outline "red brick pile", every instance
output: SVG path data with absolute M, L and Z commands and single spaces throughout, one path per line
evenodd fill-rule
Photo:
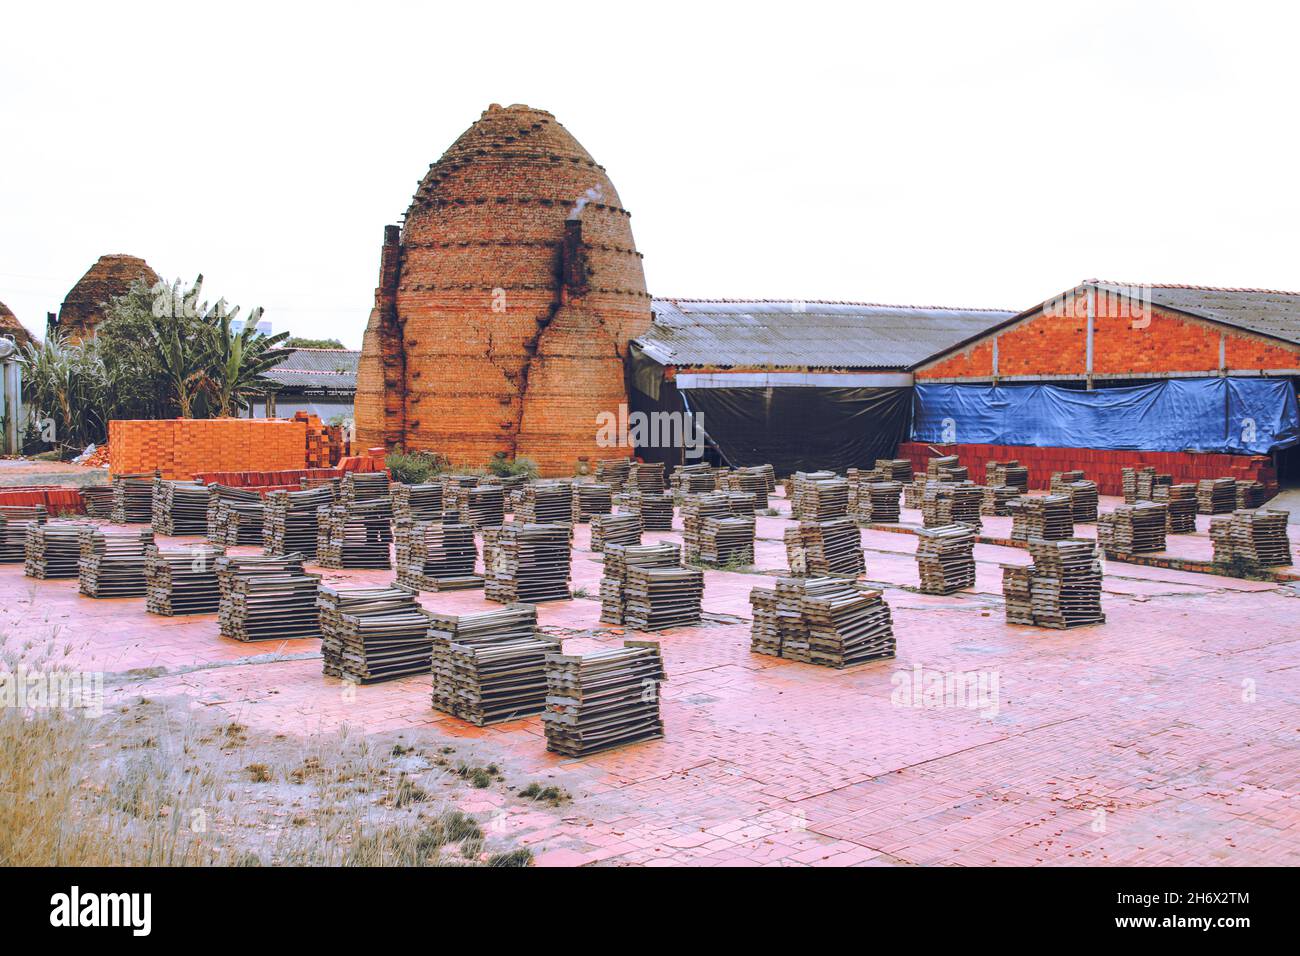
M 329 468 L 337 465 L 341 459 L 347 455 L 347 443 L 343 436 L 342 426 L 332 426 L 324 424 L 318 416 L 304 411 L 298 411 L 292 421 L 305 423 L 306 427 L 306 455 L 305 464 L 307 468 Z
M 983 474 L 987 462 L 1015 458 L 1028 469 L 1030 489 L 1048 489 L 1053 472 L 1081 469 L 1098 484 L 1098 494 L 1123 496 L 1122 468 L 1152 466 L 1160 473 L 1172 474 L 1174 483 L 1193 482 L 1222 477 L 1261 482 L 1271 493 L 1277 490 L 1276 472 L 1267 456 L 1174 452 L 1160 452 L 970 444 L 936 445 L 908 442 L 899 445 L 898 456 L 912 461 L 914 468 L 921 469 L 934 454 L 931 447 L 946 455 L 956 455 L 972 474 Z

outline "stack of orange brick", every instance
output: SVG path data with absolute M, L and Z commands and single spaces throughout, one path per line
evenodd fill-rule
M 301 469 L 307 466 L 307 422 L 271 419 L 217 419 L 207 420 L 175 419 L 171 420 L 118 420 L 109 423 L 110 474 L 128 474 L 150 472 L 156 469 L 167 479 L 190 479 L 195 473 L 209 471 L 266 471 Z
M 306 426 L 306 464 L 308 468 L 326 468 L 334 466 L 347 454 L 341 426 L 325 425 L 318 416 L 304 411 L 298 411 L 293 418 L 294 422 L 303 422 Z

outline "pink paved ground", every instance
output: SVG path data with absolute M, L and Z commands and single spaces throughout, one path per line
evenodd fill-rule
M 864 530 L 868 579 L 881 583 L 894 613 L 898 660 L 841 672 L 750 653 L 748 591 L 784 569 L 783 517 L 760 517 L 756 568 L 773 574 L 707 572 L 704 625 L 660 633 L 669 679 L 663 698 L 667 738 L 576 761 L 546 753 L 539 717 L 481 730 L 430 709 L 427 677 L 343 691 L 340 681 L 322 678 L 316 640 L 242 644 L 219 637 L 214 615 L 169 619 L 146 614 L 141 599 L 94 600 L 78 596 L 75 581 L 31 581 L 14 565 L 0 565 L 0 627 L 39 643 L 57 639 L 73 646 L 65 666 L 109 671 L 115 696 L 181 694 L 251 726 L 291 735 L 333 730 L 345 724 L 369 732 L 403 729 L 455 741 L 461 755 L 498 763 L 516 780 L 546 779 L 568 788 L 575 801 L 555 811 L 488 793 L 464 807 L 477 813 L 501 809 L 510 835 L 535 849 L 541 864 L 754 865 L 1059 864 L 1294 864 L 1300 861 L 1298 712 L 1300 697 L 1300 605 L 1295 587 L 1107 562 L 1104 626 L 1060 631 L 1004 624 L 999 562 L 1027 563 L 1024 550 L 979 544 L 976 587 L 946 598 L 917 594 L 913 535 Z M 980 672 L 999 681 L 995 708 L 895 706 L 893 677 L 918 667 L 937 672 Z M 630 635 L 599 625 L 596 599 L 542 604 L 543 625 L 564 635 L 568 653 L 617 643 Z M 597 596 L 601 565 L 583 525 L 576 533 L 573 585 Z M 497 607 L 472 591 L 422 595 L 426 606 L 455 612 Z M 1171 540 L 1171 551 L 1208 557 L 1203 517 L 1199 534 Z M 327 582 L 386 583 L 391 572 L 324 572 Z M 646 540 L 680 539 L 675 532 L 647 534 Z

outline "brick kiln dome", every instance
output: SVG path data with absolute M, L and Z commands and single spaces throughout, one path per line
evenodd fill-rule
M 32 337 L 26 328 L 22 325 L 14 314 L 4 303 L 0 301 L 0 336 L 7 336 L 13 339 L 20 347 L 32 341 Z
M 608 458 L 628 451 L 596 446 L 596 415 L 626 401 L 623 361 L 629 339 L 645 332 L 651 323 L 650 299 L 627 213 L 605 172 L 551 114 L 527 106 L 491 107 L 432 165 L 416 191 L 401 228 L 388 227 L 381 259 L 380 285 L 365 335 L 358 376 L 356 420 L 360 442 L 442 452 L 459 464 L 484 465 L 496 452 L 531 457 L 547 475 L 571 475 L 582 459 Z
M 103 255 L 72 288 L 62 304 L 57 321 L 57 329 L 65 334 L 70 341 L 79 341 L 93 333 L 94 327 L 104 318 L 104 307 L 110 298 L 124 294 L 135 279 L 142 279 L 151 285 L 161 280 L 157 274 L 143 259 L 123 254 Z

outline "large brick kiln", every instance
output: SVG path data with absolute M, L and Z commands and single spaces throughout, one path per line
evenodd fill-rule
M 626 402 L 624 359 L 629 340 L 651 326 L 651 303 L 627 213 L 606 173 L 550 113 L 522 106 L 492 106 L 432 165 L 418 187 L 402 226 L 385 229 L 379 281 L 358 371 L 356 421 L 360 443 L 441 452 L 457 463 L 482 465 L 498 452 L 534 459 L 544 475 L 571 475 L 587 462 L 627 453 L 629 449 L 598 447 L 596 415 Z

